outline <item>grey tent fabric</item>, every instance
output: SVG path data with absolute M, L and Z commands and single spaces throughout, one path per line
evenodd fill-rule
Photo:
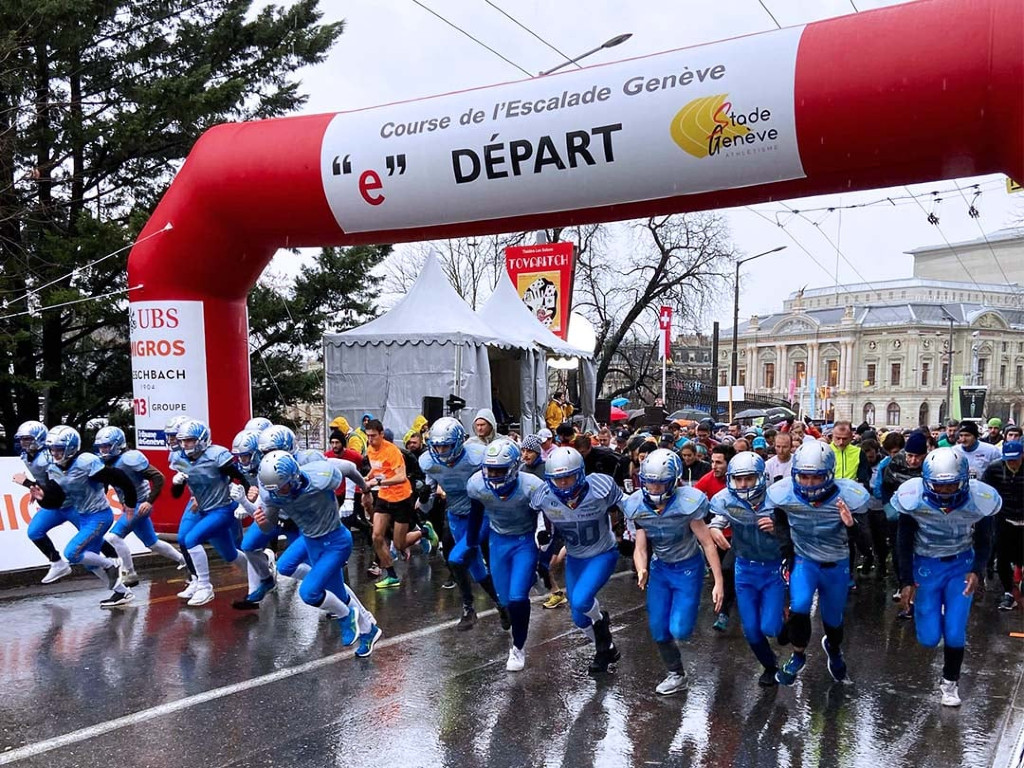
M 461 417 L 468 429 L 478 408 L 491 408 L 491 377 L 488 348 L 529 352 L 535 345 L 496 331 L 461 299 L 451 286 L 435 256 L 430 255 L 410 292 L 387 314 L 353 330 L 324 336 L 326 421 L 343 414 L 354 424 L 363 412 L 371 412 L 398 435 L 405 432 L 422 409 L 423 396 L 447 397 L 453 393 L 467 400 Z

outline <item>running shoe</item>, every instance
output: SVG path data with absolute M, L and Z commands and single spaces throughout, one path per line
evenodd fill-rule
M 546 609 L 555 609 L 567 604 L 568 601 L 563 591 L 556 591 L 551 593 L 547 599 L 542 603 L 542 607 Z
M 822 647 L 826 654 L 827 660 L 827 668 L 829 673 L 835 682 L 842 682 L 846 680 L 847 674 L 847 669 L 841 648 L 837 648 L 833 651 L 830 646 L 827 637 L 823 636 L 821 642 Z
M 940 701 L 943 706 L 952 707 L 958 707 L 962 704 L 958 692 L 958 682 L 942 679 L 939 686 L 940 692 Z
M 687 686 L 687 679 L 684 671 L 673 671 L 668 673 L 667 677 L 656 687 L 656 693 L 666 696 L 685 690 Z
M 376 643 L 382 638 L 383 634 L 382 630 L 374 623 L 368 632 L 360 635 L 360 644 L 355 652 L 355 656 L 363 658 L 370 656 Z
M 506 665 L 506 671 L 517 672 L 523 670 L 525 665 L 525 651 L 512 646 L 510 649 Z
M 790 686 L 794 683 L 800 670 L 806 665 L 806 657 L 802 654 L 793 653 L 790 657 L 776 673 L 775 678 L 777 682 L 783 685 Z
M 401 581 L 396 577 L 394 577 L 387 575 L 379 581 L 375 583 L 375 589 L 386 589 L 399 587 L 401 585 Z
M 108 597 L 100 601 L 100 608 L 111 608 L 121 606 L 130 602 L 134 596 L 130 589 L 126 589 L 125 591 L 120 593 L 115 591 Z
M 68 575 L 72 572 L 72 568 L 67 561 L 61 559 L 51 564 L 46 574 L 40 582 L 46 584 L 55 582 Z

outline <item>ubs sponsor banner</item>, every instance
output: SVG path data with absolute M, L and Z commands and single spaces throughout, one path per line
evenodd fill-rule
M 208 421 L 207 371 L 203 304 L 199 301 L 146 301 L 130 303 L 130 331 L 133 386 L 133 404 L 138 448 L 165 448 L 163 426 L 170 417 L 183 414 Z
M 385 231 L 581 209 L 804 178 L 797 142 L 795 116 L 795 64 L 802 26 L 520 82 L 337 114 L 326 129 L 321 149 L 321 175 L 326 197 L 339 226 L 347 232 Z
M 37 502 L 32 501 L 26 488 L 13 482 L 13 475 L 20 472 L 30 473 L 19 458 L 0 457 L 0 571 L 9 571 L 49 565 L 47 560 L 27 536 L 27 527 L 38 510 Z M 58 552 L 62 552 L 77 530 L 67 522 L 49 532 Z M 126 540 L 133 554 L 148 551 L 132 533 Z M 121 509 L 114 492 L 112 488 L 107 492 L 117 520 Z
M 574 274 L 574 244 L 570 242 L 553 243 L 511 247 L 506 248 L 506 268 L 519 295 L 538 320 L 553 333 L 566 340 Z

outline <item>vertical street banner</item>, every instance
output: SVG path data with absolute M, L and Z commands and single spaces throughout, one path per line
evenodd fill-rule
M 659 312 L 659 329 L 661 340 L 659 357 L 663 360 L 671 360 L 672 308 L 669 306 L 661 306 Z
M 207 372 L 203 304 L 199 301 L 147 301 L 131 303 L 129 309 L 133 395 L 137 447 L 141 449 L 165 449 L 163 430 L 167 420 L 173 416 L 186 415 L 208 421 Z
M 574 275 L 574 244 L 570 242 L 549 243 L 506 248 L 506 269 L 520 297 L 537 319 L 554 334 L 566 341 Z

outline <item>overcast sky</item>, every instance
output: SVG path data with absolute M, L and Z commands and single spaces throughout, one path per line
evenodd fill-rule
M 973 239 L 1024 219 L 1024 194 L 1007 196 L 1002 177 L 991 176 L 959 181 L 972 200 L 971 184 L 983 184 L 977 204 L 981 219 L 968 217 L 968 204 L 956 191 L 942 196 L 937 227 L 927 222 L 931 191 L 954 189 L 952 181 L 912 186 L 925 210 L 911 199 L 897 205 L 808 213 L 805 218 L 784 213 L 780 203 L 726 211 L 735 243 L 748 255 L 786 244 L 789 249 L 744 266 L 740 302 L 741 321 L 754 312 L 763 315 L 781 307 L 781 298 L 800 286 L 818 287 L 864 280 L 871 282 L 910 276 L 913 262 L 903 252 L 914 247 Z M 594 54 L 586 62 L 596 64 L 775 29 L 771 14 L 784 27 L 894 4 L 895 0 L 763 0 L 767 10 L 756 0 L 733 0 L 717 3 L 693 0 L 653 0 L 629 3 L 616 0 L 475 0 L 421 0 L 424 4 L 532 74 L 554 66 L 565 60 L 494 7 L 500 8 L 559 50 L 573 57 L 620 33 L 631 32 L 634 36 L 621 46 Z M 448 25 L 411 0 L 321 0 L 328 20 L 345 19 L 346 29 L 325 63 L 302 72 L 303 89 L 311 95 L 305 113 L 342 111 L 521 79 L 524 73 Z M 792 201 L 799 210 L 842 206 L 908 194 L 900 188 Z M 714 316 L 726 327 L 732 324 L 732 302 L 726 302 Z M 290 271 L 297 257 L 285 254 L 274 260 L 273 269 Z

